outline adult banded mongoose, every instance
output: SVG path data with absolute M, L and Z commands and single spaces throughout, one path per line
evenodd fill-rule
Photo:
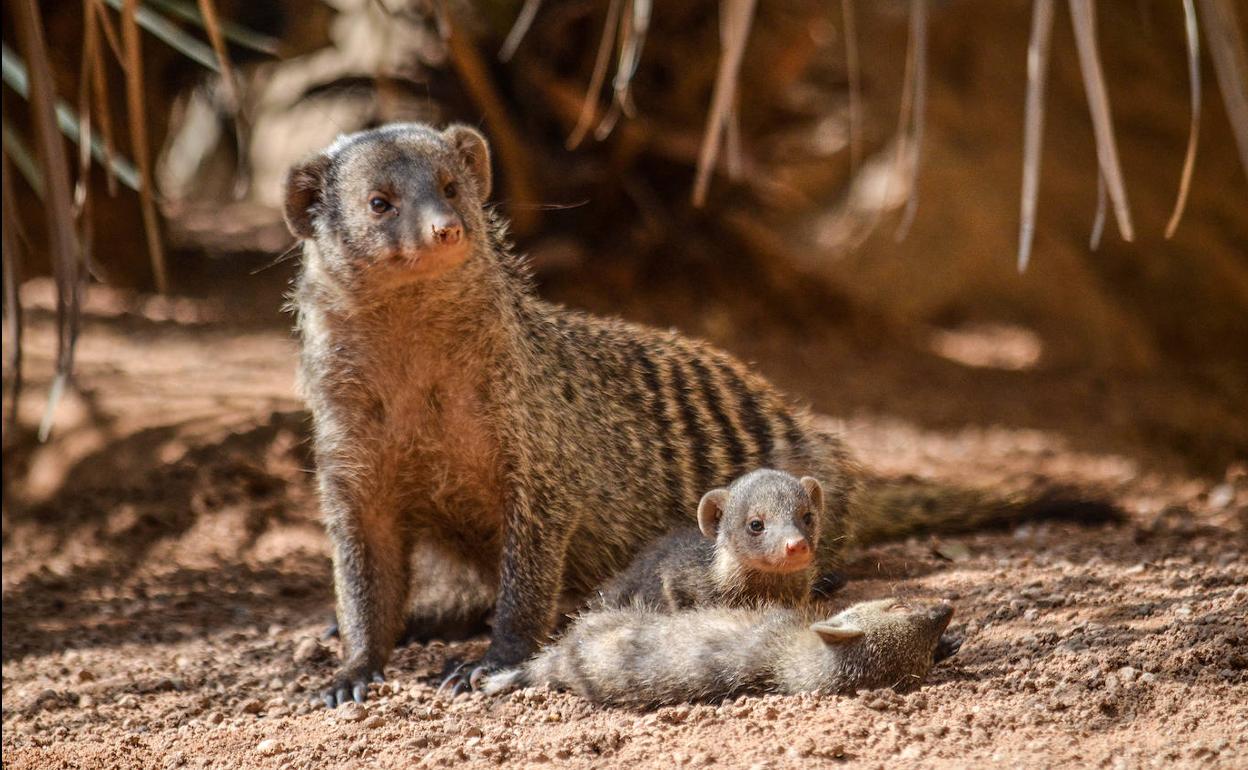
M 611 579 L 600 590 L 597 605 L 610 608 L 638 605 L 671 611 L 696 607 L 752 605 L 763 601 L 794 606 L 809 597 L 814 577 L 814 551 L 823 504 L 822 485 L 812 477 L 798 478 L 777 470 L 757 469 L 733 481 L 731 485 L 706 492 L 698 506 L 698 526 L 677 529 L 646 546 L 623 572 Z
M 329 706 L 364 697 L 369 683 L 378 679 L 405 627 L 425 628 L 429 636 L 465 633 L 493 609 L 491 645 L 468 679 L 526 660 L 548 636 L 560 598 L 584 596 L 629 562 L 644 544 L 680 525 L 702 491 L 726 484 L 752 468 L 769 467 L 820 479 L 825 497 L 815 569 L 832 571 L 847 533 L 847 515 L 861 476 L 838 438 L 813 428 L 811 417 L 730 355 L 676 333 L 579 313 L 544 301 L 535 294 L 526 261 L 512 252 L 503 222 L 486 204 L 491 188 L 490 156 L 486 140 L 473 128 L 405 123 L 350 134 L 291 170 L 286 180 L 285 219 L 303 246 L 303 264 L 292 297 L 301 344 L 299 385 L 312 414 L 319 497 L 332 548 L 337 617 L 345 660 L 323 695 Z M 914 505 L 912 518 L 922 525 L 975 522 L 975 508 Z M 855 516 L 895 535 L 907 529 L 863 499 Z
M 575 619 L 561 638 L 518 667 L 485 676 L 483 689 L 490 694 L 518 687 L 544 684 L 576 693 L 596 703 L 637 706 L 652 706 L 691 701 L 715 700 L 748 693 L 851 693 L 857 690 L 891 687 L 904 692 L 920 685 L 933 664 L 933 653 L 954 611 L 949 604 L 888 599 L 857 604 L 828 619 L 813 622 L 804 612 L 788 608 L 706 608 L 669 613 L 637 608 L 590 611 Z

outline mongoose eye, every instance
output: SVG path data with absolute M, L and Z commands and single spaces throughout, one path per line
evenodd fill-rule
M 751 532 L 756 533 L 761 533 L 764 529 L 764 524 L 760 519 L 756 519 L 749 522 L 749 528 Z
M 384 198 L 379 196 L 374 196 L 369 201 L 369 206 L 371 211 L 376 214 L 383 214 L 389 211 L 393 208 L 392 204 Z
M 456 198 L 457 192 L 457 188 L 454 182 L 449 182 L 444 186 L 443 191 L 444 196 L 448 199 Z
M 814 520 L 814 514 L 809 512 L 804 515 L 803 520 L 806 526 L 809 527 L 813 526 Z

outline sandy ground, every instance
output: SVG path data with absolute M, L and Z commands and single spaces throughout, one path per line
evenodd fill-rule
M 257 319 L 227 302 L 151 301 L 96 293 L 80 350 L 80 391 L 66 396 L 52 443 L 37 447 L 25 433 L 6 435 L 3 534 L 3 747 L 5 767 L 190 767 L 489 766 L 494 765 L 787 767 L 842 764 L 871 767 L 1248 767 L 1248 465 L 1196 477 L 1151 454 L 1072 445 L 1062 431 L 976 424 L 974 402 L 950 397 L 963 426 L 939 429 L 849 404 L 840 416 L 851 446 L 866 464 L 886 475 L 912 474 L 953 484 L 1006 488 L 1057 481 L 1095 488 L 1121 506 L 1127 518 L 1110 526 L 1028 523 L 1006 532 L 878 545 L 854 554 L 850 585 L 832 605 L 890 594 L 944 596 L 958 607 L 953 626 L 967 641 L 916 693 L 869 692 L 855 697 L 759 697 L 641 712 L 593 707 L 571 695 L 534 689 L 491 700 L 475 694 L 447 702 L 435 696 L 437 675 L 450 657 L 482 653 L 485 641 L 402 649 L 365 707 L 326 711 L 309 698 L 335 666 L 337 650 L 317 641 L 333 599 L 326 543 L 318 525 L 305 442 L 306 420 L 292 391 L 294 345 L 272 314 Z M 35 311 L 29 335 L 31 390 L 22 412 L 26 429 L 37 422 L 53 346 L 49 312 Z

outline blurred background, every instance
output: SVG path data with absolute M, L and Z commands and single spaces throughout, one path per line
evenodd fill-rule
M 165 321 L 286 329 L 282 297 L 300 259 L 280 219 L 281 180 L 288 165 L 345 133 L 394 120 L 463 121 L 483 127 L 495 147 L 496 199 L 550 299 L 701 335 L 753 361 L 785 387 L 832 415 L 881 414 L 936 428 L 999 423 L 1059 432 L 1078 444 L 1141 452 L 1161 463 L 1216 476 L 1248 453 L 1248 138 L 1242 20 L 1234 0 L 1077 2 L 685 2 L 652 6 L 647 0 L 236 2 L 86 0 L 83 4 L 19 1 L 4 5 L 6 407 L 20 368 L 25 387 L 6 430 L 6 447 L 37 430 L 56 431 L 61 398 L 106 390 L 87 370 L 73 370 L 72 341 L 86 343 L 97 320 L 156 313 Z M 1073 22 L 1086 5 L 1105 94 L 1113 172 L 1121 174 L 1122 211 L 1111 180 L 1097 245 L 1098 148 L 1088 95 L 1098 93 L 1080 58 Z M 1029 266 L 1019 270 L 1028 87 L 1044 108 Z M 1184 174 L 1193 114 L 1186 9 L 1198 11 L 1199 139 L 1182 217 L 1166 239 Z M 1028 50 L 1045 12 L 1051 15 L 1048 64 L 1028 78 Z M 27 315 L 25 351 L 17 350 L 20 309 Z

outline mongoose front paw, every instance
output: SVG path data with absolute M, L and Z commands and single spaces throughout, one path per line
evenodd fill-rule
M 938 663 L 951 657 L 959 651 L 964 641 L 964 633 L 957 631 L 953 631 L 945 633 L 941 636 L 933 652 L 933 663 Z
M 458 665 L 446 676 L 438 689 L 438 693 L 447 692 L 453 698 L 461 693 L 480 689 L 488 676 L 502 669 L 503 667 L 489 662 L 488 659 L 480 661 L 466 661 Z
M 372 683 L 382 683 L 384 678 L 381 667 L 370 664 L 361 664 L 344 667 L 337 673 L 328 688 L 321 692 L 321 697 L 327 707 L 333 709 L 351 700 L 361 704 L 366 700 L 368 685 Z

